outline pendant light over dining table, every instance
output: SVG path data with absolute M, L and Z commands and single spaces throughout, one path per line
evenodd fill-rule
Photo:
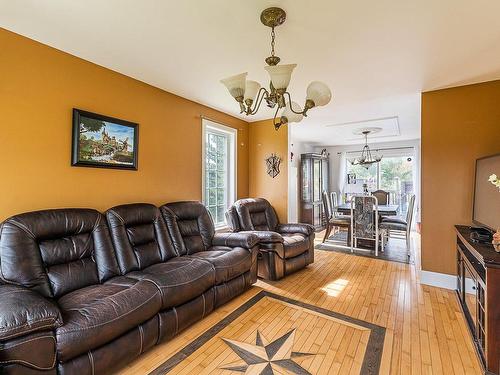
M 275 53 L 274 49 L 275 43 L 275 28 L 285 22 L 286 14 L 282 8 L 273 7 L 263 10 L 260 19 L 263 24 L 271 28 L 271 55 L 264 60 L 269 65 L 264 68 L 270 76 L 269 90 L 261 86 L 257 81 L 247 80 L 247 73 L 243 73 L 226 78 L 220 81 L 225 85 L 229 92 L 240 105 L 240 113 L 244 113 L 248 116 L 256 114 L 264 99 L 269 108 L 277 108 L 272 119 L 276 130 L 287 123 L 300 122 L 310 109 L 319 106 L 323 106 L 329 103 L 332 95 L 328 86 L 322 82 L 316 81 L 311 82 L 307 88 L 305 104 L 303 110 L 297 102 L 292 101 L 291 96 L 287 89 L 291 79 L 292 72 L 297 65 L 293 64 L 279 65 L 280 59 Z

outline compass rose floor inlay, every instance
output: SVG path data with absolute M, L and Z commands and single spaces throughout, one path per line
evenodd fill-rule
M 385 332 L 385 328 L 324 309 L 264 291 L 262 291 L 238 308 L 171 357 L 150 374 L 260 374 L 265 375 L 292 374 L 296 375 L 315 374 L 327 374 L 331 372 L 355 374 L 377 374 L 380 366 Z

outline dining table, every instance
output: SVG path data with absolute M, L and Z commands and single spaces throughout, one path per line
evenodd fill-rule
M 381 216 L 395 216 L 398 214 L 399 206 L 400 205 L 390 204 L 384 205 L 378 205 L 378 211 L 379 221 L 381 220 Z M 335 210 L 342 214 L 349 215 L 351 214 L 351 202 L 335 206 Z M 361 240 L 360 242 L 363 243 L 370 248 L 370 247 L 374 247 L 373 241 L 366 240 L 366 241 Z M 348 231 L 347 246 L 350 246 L 351 239 L 350 234 L 351 229 L 349 225 Z M 375 211 L 376 207 L 374 206 L 373 210 Z
M 398 212 L 399 208 L 399 205 L 392 204 L 388 204 L 384 205 L 379 204 L 378 207 L 378 212 L 380 216 L 396 216 Z M 335 210 L 343 214 L 349 215 L 351 211 L 351 203 L 344 203 L 346 204 L 342 204 L 335 207 Z M 375 205 L 374 207 L 374 212 L 375 210 Z

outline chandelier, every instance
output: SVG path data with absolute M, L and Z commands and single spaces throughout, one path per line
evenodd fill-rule
M 349 162 L 353 165 L 361 165 L 367 169 L 373 164 L 377 163 L 381 161 L 383 156 L 379 156 L 377 155 L 373 156 L 371 151 L 368 145 L 367 139 L 368 135 L 373 131 L 370 130 L 365 130 L 361 132 L 365 137 L 365 144 L 362 150 L 360 158 L 350 159 Z
M 269 108 L 276 108 L 273 119 L 273 123 L 276 130 L 287 123 L 300 122 L 310 109 L 319 106 L 324 106 L 330 102 L 332 94 L 327 85 L 318 81 L 311 82 L 307 88 L 305 104 L 303 110 L 297 102 L 292 101 L 290 94 L 287 90 L 291 77 L 292 72 L 297 64 L 278 65 L 281 58 L 275 55 L 275 28 L 285 22 L 286 14 L 282 8 L 272 7 L 261 12 L 260 20 L 266 26 L 271 28 L 271 55 L 264 60 L 269 65 L 264 68 L 269 74 L 270 78 L 269 90 L 261 86 L 258 82 L 246 79 L 248 73 L 243 73 L 220 80 L 226 87 L 233 98 L 239 103 L 240 113 L 244 113 L 248 116 L 256 114 L 264 100 Z M 279 116 L 277 114 L 282 110 Z

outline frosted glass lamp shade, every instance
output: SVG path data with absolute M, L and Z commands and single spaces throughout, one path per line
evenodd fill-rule
M 271 81 L 275 89 L 279 90 L 280 89 L 285 90 L 288 86 L 291 79 L 291 75 L 293 70 L 298 64 L 288 64 L 284 65 L 266 66 L 265 68 L 268 72 L 270 76 Z
M 280 117 L 286 117 L 289 123 L 295 122 L 299 122 L 303 119 L 303 115 L 294 113 L 290 108 L 288 104 Z M 294 111 L 298 112 L 302 112 L 300 105 L 295 102 L 292 101 L 291 104 Z
M 258 82 L 250 80 L 246 80 L 246 85 L 244 97 L 244 101 L 246 101 L 249 99 L 253 101 L 255 98 L 261 86 Z
M 307 88 L 306 99 L 314 102 L 315 106 L 323 106 L 329 103 L 331 99 L 332 95 L 331 91 L 327 85 L 321 82 L 317 81 L 312 81 Z
M 245 94 L 246 80 L 247 72 L 239 74 L 221 80 L 220 82 L 224 84 L 230 93 L 235 99 L 239 98 L 243 99 Z

